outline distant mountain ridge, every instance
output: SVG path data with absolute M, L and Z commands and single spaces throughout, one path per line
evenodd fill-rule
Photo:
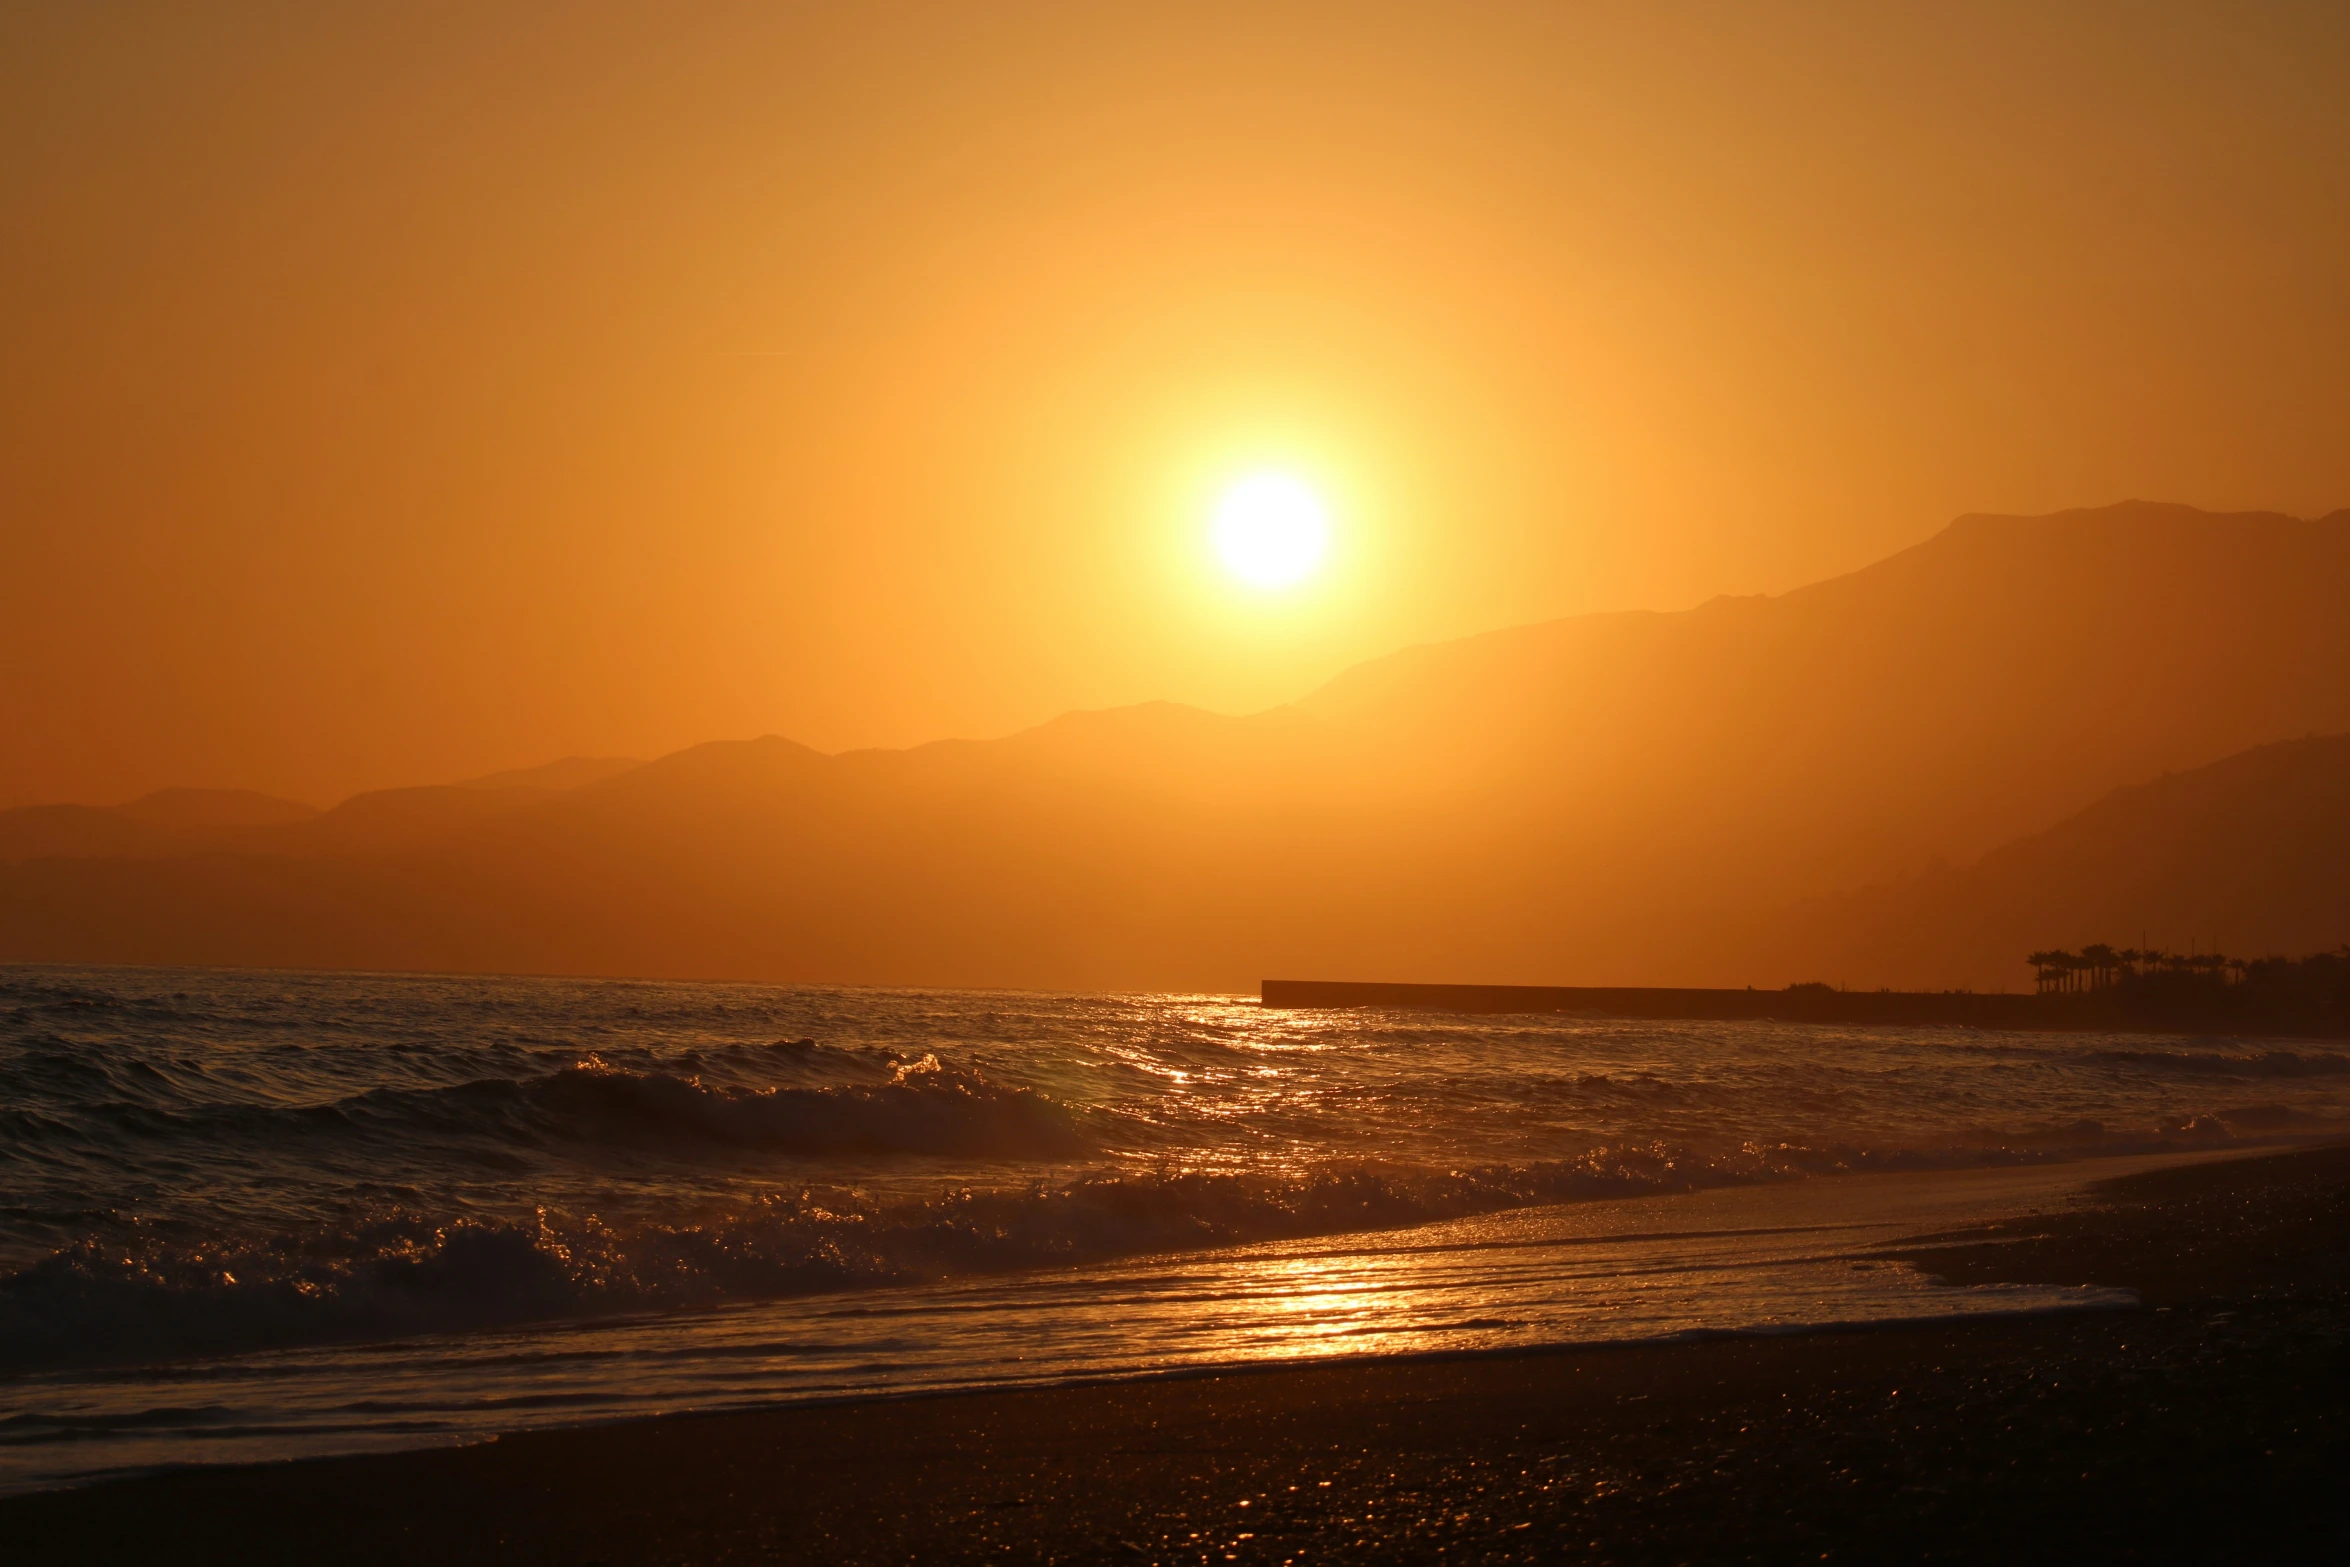
M 1840 946 L 1829 903 L 1937 860 L 1962 863 L 2082 811 L 2118 785 L 2202 767 L 2264 743 L 2350 727 L 2350 511 L 2316 521 L 2132 503 L 2041 518 L 1971 517 L 1866 570 L 1773 598 L 1721 599 L 1687 612 L 1586 616 L 1413 649 L 1357 667 L 1294 705 L 1235 719 L 1164 703 L 1065 717 L 1009 738 L 827 756 L 778 738 L 710 744 L 554 789 L 518 782 L 362 795 L 314 818 L 217 830 L 205 842 L 42 838 L 25 811 L 1 815 L 0 957 L 544 971 L 1057 988 L 1243 989 L 1265 973 L 1488 982 L 1786 984 L 1834 951 L 1893 965 L 1894 950 Z
M 150 857 L 244 841 L 249 832 L 312 819 L 320 814 L 316 808 L 250 791 L 175 788 L 156 791 L 120 806 L 50 805 L 0 811 L 0 862 L 49 856 Z
M 564 790 L 603 780 L 643 765 L 639 759 L 572 756 L 539 766 L 504 770 L 459 782 L 455 787 L 474 789 L 496 789 L 522 787 L 555 790 Z
M 1797 891 L 1820 891 L 1933 858 L 1969 858 L 2085 804 L 2116 784 L 2203 763 L 2268 740 L 2350 728 L 2350 510 L 2315 521 L 2135 502 L 2038 518 L 1965 516 L 1929 540 L 1860 571 L 1771 598 L 1718 599 L 1691 611 L 1579 617 L 1416 649 L 1356 667 L 1299 705 L 1333 723 L 1387 734 L 1463 778 L 1507 774 L 1532 813 L 1590 810 L 1618 834 L 1672 815 L 1673 833 L 1641 832 L 1641 876 L 1688 868 L 1709 885 L 1756 875 Z
M 320 814 L 315 807 L 249 790 L 185 788 L 159 789 L 115 809 L 123 816 L 165 828 L 238 828 L 268 826 L 304 820 Z
M 1943 868 L 1817 905 L 1791 926 L 1783 950 L 1836 974 L 1855 973 L 1891 985 L 2013 984 L 2027 950 L 2105 943 L 2178 951 L 2224 951 L 2240 957 L 2298 956 L 2350 942 L 2350 734 L 2271 743 L 2197 769 L 2118 789 L 2065 821 L 1995 851 L 1965 869 Z
M 340 851 L 373 855 L 440 843 L 455 826 L 501 815 L 556 796 L 560 788 L 479 780 L 461 784 L 367 791 L 325 811 L 247 790 L 165 789 L 117 807 L 35 806 L 0 812 L 0 863 L 55 857 L 149 859 L 208 852 L 308 855 Z

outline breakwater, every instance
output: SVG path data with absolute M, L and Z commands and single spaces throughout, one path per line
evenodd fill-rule
M 1779 989 L 1743 989 L 1437 984 L 1269 979 L 1260 982 L 1260 1004 L 1276 1009 L 1375 1008 L 1487 1014 L 1534 1013 L 1646 1019 L 1765 1020 L 1862 1024 L 1957 1024 L 1991 1028 L 2082 1027 L 2080 1022 L 2043 1004 L 2044 998 L 2023 993 L 1848 991 L 1808 984 Z

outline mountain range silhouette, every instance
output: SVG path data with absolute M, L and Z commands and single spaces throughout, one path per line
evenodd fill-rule
M 1237 719 L 1165 703 L 1073 715 L 1003 739 L 825 755 L 777 737 L 708 744 L 645 763 L 582 758 L 452 786 L 364 793 L 323 812 L 257 795 L 171 790 L 124 807 L 46 806 L 0 813 L 0 960 L 231 964 L 618 974 L 911 985 L 1233 990 L 1266 975 L 1541 983 L 2016 985 L 2031 947 L 2157 930 L 2175 943 L 2206 929 L 2240 950 L 2309 950 L 2350 940 L 2350 594 L 2350 511 L 2312 521 L 2135 502 L 2034 518 L 1973 516 L 1868 569 L 1775 597 L 1721 599 L 1685 612 L 1587 615 L 1419 648 L 1355 667 L 1296 704 Z

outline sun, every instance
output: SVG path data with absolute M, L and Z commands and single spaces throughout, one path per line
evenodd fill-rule
M 1215 507 L 1211 534 L 1217 555 L 1234 575 L 1254 587 L 1267 590 L 1291 586 L 1311 575 L 1321 563 L 1328 545 L 1329 521 L 1321 499 L 1307 483 L 1288 473 L 1262 472 L 1243 477 L 1226 489 Z

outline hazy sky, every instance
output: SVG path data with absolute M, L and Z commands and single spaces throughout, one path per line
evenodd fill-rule
M 1237 5 L 9 5 L 0 20 L 0 803 L 120 799 L 166 783 L 251 786 L 324 803 L 355 789 L 774 731 L 829 749 L 1008 731 L 1072 708 L 1168 697 L 1235 712 L 1290 699 L 1368 654 L 1518 621 L 1783 588 L 1866 563 L 1971 510 L 2041 511 L 2137 496 L 2314 515 L 2350 502 L 2350 6 L 1286 4 Z M 1267 596 L 1218 573 L 1205 534 L 1218 486 L 1262 466 L 1310 478 L 1335 517 L 1329 569 L 1305 587 Z

